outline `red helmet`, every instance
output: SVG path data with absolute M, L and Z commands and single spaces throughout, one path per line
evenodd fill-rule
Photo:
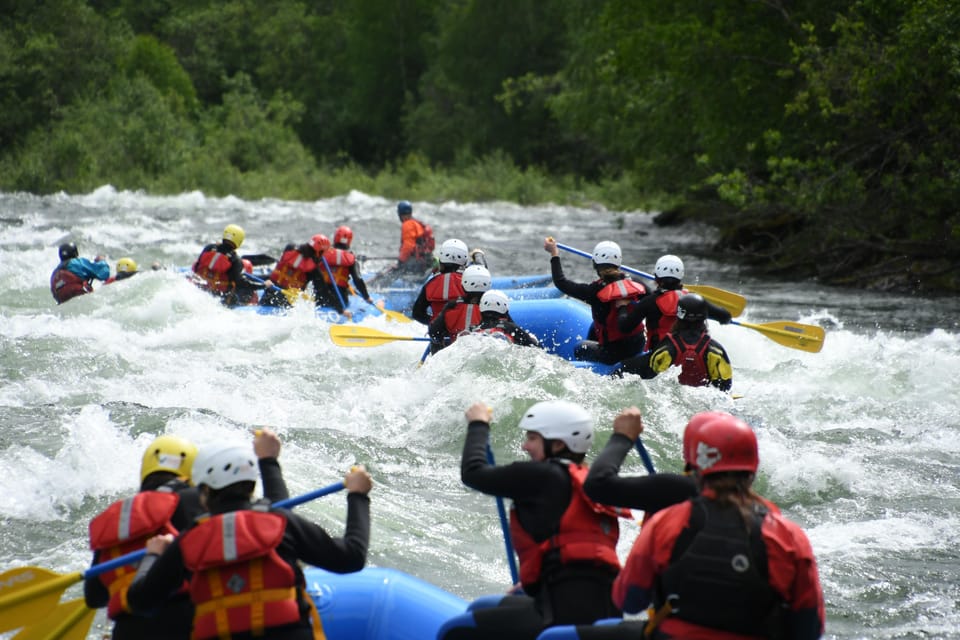
M 741 471 L 756 472 L 759 462 L 757 438 L 751 427 L 743 421 L 729 414 L 717 417 L 701 426 L 695 438 L 695 464 L 701 476 L 728 471 Z
M 253 272 L 253 266 L 252 262 L 248 259 L 242 259 L 243 270 L 245 273 L 252 274 Z
M 335 231 L 333 239 L 334 244 L 343 244 L 349 247 L 352 242 L 353 237 L 353 233 L 350 227 L 343 225 L 338 227 Z
M 688 422 L 683 433 L 683 460 L 686 465 L 696 466 L 696 444 L 695 440 L 701 428 L 708 422 L 716 418 L 730 415 L 720 411 L 705 411 L 693 415 Z
M 331 245 L 330 240 L 328 237 L 322 234 L 317 234 L 312 237 L 311 242 L 312 246 L 318 255 L 329 249 Z

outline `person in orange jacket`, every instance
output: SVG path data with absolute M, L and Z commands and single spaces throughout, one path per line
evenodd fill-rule
M 435 242 L 432 227 L 413 217 L 413 207 L 409 201 L 404 200 L 398 203 L 397 211 L 401 224 L 401 242 L 396 269 L 397 275 L 411 274 L 420 275 L 424 274 L 433 267 L 433 252 L 435 248 Z
M 338 300 L 348 305 L 351 292 L 350 282 L 352 278 L 357 293 L 370 305 L 374 304 L 360 271 L 359 261 L 350 249 L 354 233 L 351 228 L 345 225 L 340 225 L 335 231 L 333 237 L 333 245 L 325 250 L 321 256 L 326 265 L 321 262 L 321 271 L 324 281 L 329 284 L 332 276 L 333 282 L 340 294 Z M 325 296 L 337 298 L 336 293 L 332 288 L 328 288 Z M 333 299 L 324 301 L 324 306 L 336 306 Z
M 642 637 L 662 640 L 697 638 L 724 640 L 752 640 L 759 637 L 787 637 L 797 640 L 816 640 L 824 633 L 825 607 L 815 557 L 807 536 L 800 527 L 782 515 L 752 489 L 759 462 L 757 439 L 751 427 L 733 415 L 723 414 L 701 425 L 689 444 L 701 495 L 660 511 L 646 521 L 613 587 L 613 600 L 627 613 L 637 613 L 649 607 Z M 589 638 L 629 637 L 596 633 Z

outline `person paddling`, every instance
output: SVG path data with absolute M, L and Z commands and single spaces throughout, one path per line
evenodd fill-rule
M 501 291 L 491 289 L 482 295 L 479 306 L 481 317 L 481 323 L 472 331 L 474 333 L 502 338 L 514 344 L 522 346 L 541 346 L 537 337 L 516 324 L 509 315 L 510 302 L 508 297 Z
M 58 305 L 75 297 L 89 293 L 93 291 L 92 282 L 96 280 L 106 281 L 110 276 L 110 267 L 103 257 L 98 255 L 93 261 L 79 256 L 77 246 L 73 242 L 61 244 L 58 249 L 58 254 L 60 262 L 53 271 L 50 278 L 50 287 L 52 295 Z
M 325 268 L 321 263 L 321 270 L 324 281 L 330 284 L 332 275 L 333 284 L 339 292 L 339 299 L 344 305 L 348 305 L 351 292 L 350 282 L 351 278 L 357 292 L 367 304 L 374 304 L 360 271 L 359 261 L 350 249 L 354 234 L 351 228 L 345 225 L 340 225 L 334 232 L 332 247 L 328 247 L 321 256 L 327 263 Z M 337 294 L 332 289 L 329 293 Z M 330 303 L 328 306 L 337 306 Z
M 236 290 L 243 278 L 243 266 L 240 256 L 236 253 L 245 240 L 245 231 L 237 224 L 229 224 L 224 229 L 221 242 L 205 245 L 191 269 L 196 276 L 198 286 L 218 297 L 224 305 L 231 307 L 238 304 Z
M 369 495 L 373 482 L 363 467 L 354 467 L 343 480 L 348 492 L 346 532 L 342 538 L 333 538 L 320 526 L 284 508 L 274 508 L 252 498 L 258 476 L 252 452 L 246 445 L 216 444 L 201 449 L 194 464 L 192 476 L 208 514 L 177 538 L 169 534 L 154 536 L 147 543 L 147 551 L 127 594 L 132 610 L 145 613 L 153 609 L 186 580 L 194 606 L 193 639 L 269 637 L 284 640 L 312 640 L 322 636 L 322 622 L 305 583 L 301 562 L 339 573 L 357 572 L 365 566 L 369 539 Z
M 447 303 L 463 296 L 465 292 L 462 285 L 462 272 L 466 268 L 468 260 L 468 249 L 466 244 L 458 239 L 449 239 L 443 242 L 438 253 L 438 272 L 431 276 L 421 289 L 412 307 L 411 317 L 418 322 L 428 325 L 437 317 Z
M 453 343 L 459 335 L 470 332 L 481 323 L 480 300 L 484 292 L 490 290 L 492 282 L 491 274 L 486 268 L 479 265 L 470 265 L 464 272 L 462 277 L 463 297 L 449 302 L 445 305 L 437 317 L 432 320 L 428 328 L 428 332 L 432 341 L 431 346 L 431 353 L 435 353 Z

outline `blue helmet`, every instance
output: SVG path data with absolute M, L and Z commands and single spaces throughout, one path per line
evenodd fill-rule
M 398 215 L 404 215 L 413 213 L 413 208 L 411 203 L 407 200 L 403 200 L 398 203 L 397 207 L 397 211 Z

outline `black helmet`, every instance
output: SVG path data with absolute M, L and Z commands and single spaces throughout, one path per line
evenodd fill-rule
M 413 213 L 413 209 L 412 205 L 409 201 L 403 200 L 398 203 L 397 207 L 397 211 L 398 215 L 404 215 Z
M 678 299 L 677 316 L 678 319 L 689 322 L 706 321 L 708 313 L 708 308 L 706 300 L 700 294 L 684 294 Z
M 58 251 L 60 260 L 63 261 L 78 257 L 78 251 L 77 247 L 73 242 L 61 244 Z

